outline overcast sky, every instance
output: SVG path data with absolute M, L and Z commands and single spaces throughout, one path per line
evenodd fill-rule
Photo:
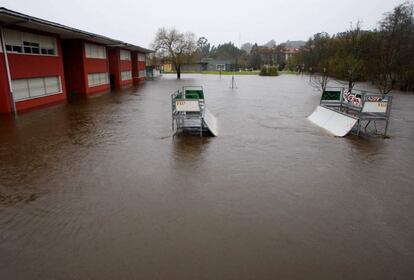
M 403 0 L 286 0 L 253 0 L 249 1 L 219 0 L 200 1 L 192 0 L 154 0 L 150 1 L 116 0 L 109 1 L 103 0 L 0 0 L 0 6 L 26 14 L 106 36 L 145 47 L 150 47 L 155 33 L 159 27 L 175 27 L 181 31 L 192 31 L 198 37 L 204 36 L 214 45 L 231 41 L 237 44 L 247 42 L 263 44 L 272 39 L 279 43 L 289 40 L 306 40 L 315 33 L 323 31 L 332 34 L 346 30 L 351 22 L 362 21 L 363 29 L 372 29 L 382 17 L 384 12 L 391 11 L 396 5 L 401 4 Z

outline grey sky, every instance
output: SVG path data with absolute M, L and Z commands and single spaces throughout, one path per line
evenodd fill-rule
M 404 0 L 304 0 L 290 1 L 268 0 L 240 1 L 212 0 L 208 1 L 174 0 L 137 1 L 117 0 L 112 1 L 98 0 L 36 0 L 0 0 L 0 6 L 27 14 L 92 32 L 140 45 L 144 47 L 149 47 L 156 31 L 160 27 L 175 27 L 181 31 L 193 31 L 197 37 L 205 36 L 212 44 L 216 44 L 232 41 L 239 45 L 239 38 L 241 43 L 248 42 L 263 44 L 272 39 L 279 43 L 288 40 L 306 40 L 313 34 L 323 31 L 333 34 L 347 29 L 352 21 L 362 20 L 362 28 L 367 29 L 374 28 L 384 12 L 391 11 L 396 5 L 401 4 Z

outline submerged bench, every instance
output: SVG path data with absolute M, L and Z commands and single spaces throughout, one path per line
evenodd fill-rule
M 365 122 L 365 133 L 370 123 L 374 123 L 376 133 L 377 131 L 376 122 L 380 121 L 385 122 L 385 126 L 383 136 L 386 136 L 387 133 L 392 101 L 392 96 L 355 89 L 351 91 L 344 88 L 327 88 L 322 94 L 319 105 L 315 110 L 308 118 L 312 122 L 330 132 L 336 136 L 342 137 L 346 135 L 356 126 L 356 134 L 360 135 L 361 127 Z

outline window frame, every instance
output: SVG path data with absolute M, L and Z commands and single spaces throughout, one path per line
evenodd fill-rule
M 143 69 L 138 71 L 138 76 L 139 78 L 144 77 L 146 78 L 147 77 L 146 73 L 146 69 Z M 144 75 L 141 75 L 141 73 L 144 73 Z
M 127 70 L 125 71 L 121 71 L 121 80 L 122 82 L 127 81 L 129 81 L 133 79 L 132 76 L 132 70 Z M 128 75 L 126 79 L 124 79 L 125 72 L 126 73 L 128 73 Z
M 84 45 L 84 54 L 85 58 L 90 59 L 98 59 L 107 60 L 108 58 L 107 50 L 106 46 L 101 45 L 87 42 L 85 42 Z M 102 57 L 99 55 L 103 54 L 103 56 Z
M 131 51 L 122 49 L 120 49 L 120 60 L 123 61 L 131 61 L 132 57 L 131 59 Z M 128 55 L 129 56 L 125 56 L 126 52 Z
M 137 58 L 138 62 L 146 62 L 146 54 L 140 53 L 138 53 Z
M 12 54 L 26 55 L 47 56 L 54 56 L 59 57 L 59 51 L 57 39 L 56 37 L 47 35 L 42 35 L 35 33 L 26 32 L 18 30 L 10 29 L 5 29 L 5 41 L 4 43 L 6 48 L 6 52 Z M 41 52 L 44 49 L 47 51 L 53 50 L 51 48 L 42 48 L 42 37 L 48 38 L 53 40 L 53 47 L 54 54 L 45 54 Z M 9 31 L 18 33 L 18 39 L 20 43 L 17 45 L 13 44 L 13 45 L 7 43 L 7 32 L 11 32 Z M 34 53 L 32 49 L 38 49 L 39 53 Z M 34 40 L 27 40 L 23 37 L 30 38 L 30 37 Z M 31 52 L 25 52 L 26 48 L 31 50 Z M 37 44 L 39 46 L 34 46 L 33 44 Z M 20 51 L 14 50 L 20 48 Z M 26 41 L 27 45 L 24 44 Z
M 216 64 L 216 71 L 226 71 L 226 64 Z
M 92 73 L 88 73 L 87 76 L 88 83 L 87 84 L 88 88 L 90 88 L 105 85 L 109 85 L 110 83 L 109 73 L 107 72 L 96 72 Z M 99 81 L 101 80 L 101 76 L 89 76 L 92 75 L 103 75 L 101 74 L 105 74 L 105 82 L 103 83 L 98 83 L 90 84 L 90 79 L 94 80 L 92 81 L 99 80 Z
M 40 77 L 36 77 L 26 78 L 16 79 L 12 80 L 12 88 L 13 86 L 13 81 L 20 80 L 25 80 L 26 84 L 26 86 L 29 96 L 25 98 L 16 99 L 14 95 L 14 90 L 12 91 L 13 95 L 13 100 L 14 102 L 18 102 L 35 99 L 60 94 L 64 93 L 63 92 L 61 77 L 62 76 L 44 76 Z M 30 91 L 30 87 L 29 80 L 33 80 L 36 79 L 42 79 L 43 88 L 45 93 L 41 95 L 31 96 Z M 47 93 L 46 80 L 48 78 L 58 78 L 58 83 L 59 91 L 57 92 L 51 93 Z

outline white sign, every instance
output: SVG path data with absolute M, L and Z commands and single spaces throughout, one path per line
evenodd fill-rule
M 363 109 L 363 112 L 376 113 L 386 113 L 387 109 L 387 105 L 388 103 L 387 101 L 383 101 L 373 102 L 365 101 Z
M 183 112 L 200 112 L 199 100 L 176 100 L 176 111 Z

